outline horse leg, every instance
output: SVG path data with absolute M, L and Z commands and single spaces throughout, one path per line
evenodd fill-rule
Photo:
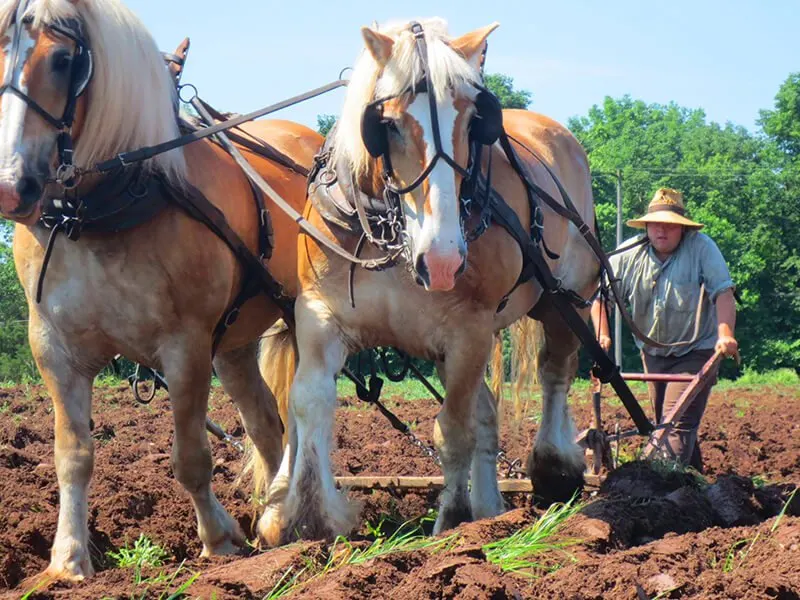
M 506 507 L 498 486 L 496 464 L 498 449 L 497 403 L 486 382 L 482 381 L 478 392 L 476 422 L 477 437 L 471 465 L 470 505 L 473 519 L 480 519 L 494 517 L 504 512 Z M 437 372 L 442 383 L 446 385 L 446 376 L 443 363 L 436 362 Z
M 172 467 L 176 478 L 191 496 L 197 519 L 198 535 L 203 544 L 202 556 L 235 553 L 238 547 L 245 545 L 245 537 L 238 524 L 226 511 L 211 490 L 212 458 L 210 446 L 205 428 L 211 373 L 211 356 L 210 347 L 194 340 L 188 340 L 179 346 L 165 350 L 163 356 L 169 356 L 171 360 L 163 360 L 166 379 L 169 383 L 175 432 L 172 453 Z
M 231 396 L 238 409 L 245 430 L 253 445 L 253 458 L 257 463 L 254 467 L 255 478 L 259 481 L 255 487 L 259 491 L 264 485 L 268 485 L 277 470 L 281 460 L 283 427 L 278 413 L 277 404 L 271 390 L 266 386 L 261 376 L 258 365 L 258 340 L 240 348 L 215 356 L 214 366 L 226 392 Z
M 543 313 L 537 313 L 544 326 L 544 341 L 538 351 L 538 376 L 542 389 L 543 415 L 533 449 L 528 459 L 527 470 L 533 485 L 535 496 L 545 504 L 568 501 L 575 492 L 583 489 L 585 465 L 583 451 L 575 441 L 576 432 L 567 404 L 568 391 L 577 370 L 579 341 L 553 307 L 546 307 Z
M 476 449 L 475 409 L 478 398 L 480 385 L 483 380 L 491 348 L 491 336 L 487 336 L 487 343 L 482 346 L 477 337 L 463 339 L 465 343 L 448 346 L 444 362 L 446 396 L 441 410 L 437 416 L 434 428 L 434 441 L 440 456 L 444 478 L 444 488 L 440 497 L 439 513 L 434 528 L 434 534 L 456 526 L 461 522 L 468 521 L 473 517 L 469 502 L 468 485 L 470 470 L 470 462 Z
M 297 369 L 290 393 L 290 442 L 276 480 L 289 471 L 289 487 L 284 504 L 279 507 L 279 498 L 268 497 L 269 512 L 265 512 L 258 529 L 266 542 L 273 545 L 297 538 L 321 539 L 349 533 L 355 525 L 356 510 L 336 488 L 330 461 L 333 421 L 337 395 L 335 376 L 344 364 L 348 353 L 334 323 L 321 314 L 319 306 L 308 307 L 308 301 L 301 296 L 296 305 L 297 338 L 299 359 Z
M 476 445 L 471 464 L 471 477 L 470 502 L 474 519 L 480 519 L 494 517 L 504 512 L 506 507 L 498 486 L 497 463 L 497 456 L 499 449 L 497 408 L 497 402 L 486 382 L 482 381 L 478 392 L 477 409 L 477 436 Z
M 94 451 L 90 427 L 92 385 L 94 374 L 80 371 L 70 363 L 67 352 L 54 336 L 47 335 L 33 314 L 31 320 L 30 342 L 34 358 L 53 401 L 55 424 L 54 459 L 59 488 L 59 511 L 57 528 L 51 551 L 51 559 L 45 574 L 55 579 L 80 581 L 93 575 L 89 549 L 88 512 L 88 488 L 94 465 Z

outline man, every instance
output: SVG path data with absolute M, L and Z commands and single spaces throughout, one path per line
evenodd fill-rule
M 622 299 L 629 307 L 634 322 L 648 337 L 670 347 L 662 348 L 648 346 L 636 339 L 646 373 L 697 373 L 716 350 L 738 359 L 738 344 L 734 336 L 736 314 L 733 283 L 723 256 L 712 239 L 699 231 L 704 226 L 686 217 L 682 194 L 674 189 L 662 188 L 656 192 L 644 217 L 628 221 L 629 226 L 646 230 L 646 234 L 624 242 L 610 260 Z M 674 458 L 702 472 L 702 459 L 697 438 L 697 433 L 713 382 L 698 394 L 668 436 L 667 445 Z M 688 384 L 679 382 L 657 382 L 647 384 L 657 423 L 673 407 Z M 611 346 L 606 308 L 598 298 L 593 304 L 591 313 L 600 344 L 608 352 Z

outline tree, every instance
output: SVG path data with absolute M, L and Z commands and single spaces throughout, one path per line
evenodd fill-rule
M 11 223 L 0 219 L 0 381 L 18 381 L 26 379 L 36 379 L 38 375 L 27 340 L 27 306 L 24 293 L 18 279 L 14 265 L 10 244 L 12 227 Z
M 326 137 L 335 124 L 337 119 L 337 115 L 327 114 L 321 114 L 317 116 L 317 130 L 322 136 Z
M 485 85 L 499 100 L 503 108 L 517 108 L 524 109 L 528 107 L 532 100 L 532 92 L 525 90 L 515 90 L 513 84 L 513 79 L 509 76 L 498 73 L 485 75 L 484 79 Z
M 800 72 L 791 74 L 780 88 L 775 98 L 775 110 L 760 110 L 759 125 L 767 136 L 776 143 L 780 150 L 793 157 L 800 157 Z

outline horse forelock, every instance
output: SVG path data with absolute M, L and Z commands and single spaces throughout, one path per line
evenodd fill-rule
M 174 111 L 175 89 L 155 41 L 140 20 L 120 0 L 30 0 L 25 14 L 33 18 L 33 28 L 76 20 L 92 54 L 93 75 L 86 92 L 87 107 L 81 131 L 76 136 L 75 163 L 83 167 L 90 167 L 119 153 L 159 143 L 177 137 L 179 133 Z M 182 150 L 173 150 L 149 160 L 145 167 L 163 172 L 177 184 L 186 178 L 186 166 Z M 0 6 L 0 30 L 7 31 L 18 4 L 18 0 L 11 0 Z
M 333 141 L 334 153 L 345 160 L 357 176 L 369 171 L 373 160 L 364 146 L 360 131 L 362 114 L 366 105 L 378 98 L 401 94 L 421 78 L 423 70 L 421 61 L 416 51 L 416 43 L 408 22 L 387 24 L 379 28 L 380 32 L 394 39 L 391 57 L 384 67 L 378 64 L 369 52 L 364 50 L 354 66 Z M 452 94 L 457 97 L 463 93 L 465 87 L 481 81 L 481 73 L 461 55 L 451 48 L 448 42 L 452 39 L 447 32 L 447 23 L 442 18 L 419 20 L 423 29 L 427 46 L 427 62 L 434 94 L 438 100 Z M 424 122 L 423 127 L 430 126 Z

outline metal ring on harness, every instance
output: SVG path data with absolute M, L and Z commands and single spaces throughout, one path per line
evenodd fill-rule
M 82 174 L 78 168 L 73 164 L 66 164 L 62 163 L 57 168 L 54 181 L 62 186 L 64 190 L 72 190 L 78 186 L 82 178 Z
M 158 387 L 158 382 L 154 376 L 152 388 L 147 396 L 142 396 L 139 391 L 139 387 L 145 380 L 141 377 L 140 372 L 142 366 L 138 363 L 134 374 L 129 379 L 134 397 L 139 403 L 148 404 L 154 399 Z
M 189 105 L 194 99 L 198 97 L 198 91 L 196 87 L 192 84 L 182 84 L 177 87 L 178 91 L 178 96 L 181 101 Z M 191 88 L 193 91 L 193 95 L 188 98 L 188 100 L 184 98 L 183 92 L 184 88 Z

